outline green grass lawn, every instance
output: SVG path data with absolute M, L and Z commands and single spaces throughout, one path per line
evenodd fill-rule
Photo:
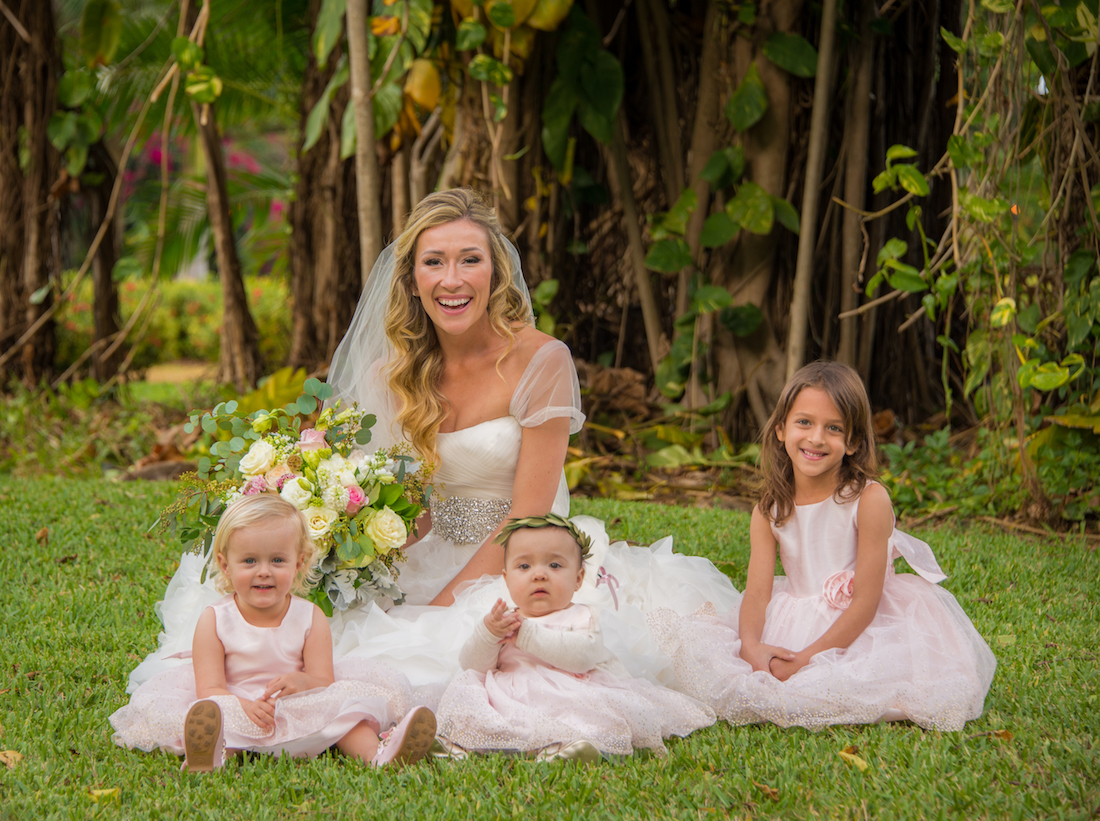
M 107 716 L 125 703 L 127 674 L 155 644 L 159 626 L 154 607 L 179 558 L 175 545 L 146 529 L 174 493 L 174 486 L 1 477 L 0 487 L 0 613 L 0 748 L 23 756 L 8 768 L 0 766 L 0 818 L 403 818 L 481 819 L 524 815 L 532 819 L 789 817 L 934 818 L 1094 817 L 1100 810 L 1100 693 L 1097 654 L 1100 556 L 1074 540 L 1023 538 L 968 524 L 917 534 L 931 542 L 949 578 L 945 583 L 995 650 L 999 664 L 983 717 L 959 733 L 930 732 L 908 724 L 837 727 L 819 732 L 761 726 L 732 728 L 723 723 L 670 743 L 667 759 L 646 755 L 587 768 L 537 763 L 497 755 L 461 762 L 426 763 L 395 774 L 368 770 L 329 755 L 313 761 L 265 758 L 235 762 L 210 777 L 180 773 L 177 757 L 124 750 L 113 745 Z M 609 521 L 611 537 L 647 543 L 671 532 L 680 550 L 712 557 L 741 589 L 748 555 L 747 514 L 577 499 L 573 510 Z M 863 772 L 839 755 L 851 744 L 869 765 Z M 118 790 L 93 801 L 94 790 Z

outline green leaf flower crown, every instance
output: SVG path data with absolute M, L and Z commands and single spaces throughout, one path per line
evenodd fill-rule
M 549 526 L 562 528 L 566 530 L 577 543 L 580 548 L 582 562 L 591 556 L 591 538 L 577 527 L 573 522 L 555 513 L 548 513 L 544 515 L 509 519 L 495 540 L 506 549 L 509 540 L 516 531 L 522 529 L 538 529 Z

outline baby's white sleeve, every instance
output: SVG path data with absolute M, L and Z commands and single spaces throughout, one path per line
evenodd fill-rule
M 500 640 L 489 631 L 482 620 L 478 620 L 475 625 L 474 632 L 461 649 L 459 657 L 460 666 L 465 670 L 473 670 L 483 673 L 496 668 L 500 650 Z
M 608 659 L 608 654 L 604 647 L 596 611 L 590 611 L 590 622 L 586 629 L 576 630 L 567 630 L 545 627 L 525 619 L 522 623 L 515 643 L 518 648 L 535 656 L 552 666 L 570 673 L 586 673 Z
M 510 406 L 510 415 L 516 418 L 522 427 L 536 427 L 550 419 L 565 417 L 570 418 L 570 434 L 580 431 L 585 418 L 581 408 L 579 382 L 571 354 L 567 346 L 557 339 L 545 344 L 536 351 L 514 392 Z

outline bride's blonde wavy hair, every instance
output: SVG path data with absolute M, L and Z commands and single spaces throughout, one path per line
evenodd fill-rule
M 453 222 L 465 220 L 480 226 L 487 234 L 493 269 L 487 310 L 491 327 L 508 342 L 496 365 L 511 351 L 515 338 L 514 324 L 531 324 L 530 305 L 512 279 L 516 273 L 496 213 L 472 189 L 458 188 L 433 193 L 420 202 L 410 214 L 404 230 L 394 243 L 395 271 L 389 295 L 389 305 L 385 318 L 385 333 L 393 348 L 393 355 L 386 367 L 387 382 L 401 407 L 395 418 L 413 447 L 428 465 L 436 462 L 436 435 L 448 409 L 446 400 L 439 390 L 443 367 L 443 359 L 435 329 L 420 301 L 413 296 L 415 259 L 420 235 L 426 230 Z

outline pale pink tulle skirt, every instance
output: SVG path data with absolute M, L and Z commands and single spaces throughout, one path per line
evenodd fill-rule
M 699 614 L 682 618 L 667 610 L 651 614 L 649 620 L 663 648 L 673 657 L 681 689 L 714 707 L 719 716 L 736 725 L 763 722 L 814 729 L 833 724 L 857 724 L 908 719 L 925 728 L 956 730 L 981 714 L 997 660 L 952 595 L 917 575 L 888 574 L 876 618 L 848 648 L 824 651 L 784 683 L 740 659 L 739 606 L 719 616 Z M 786 577 L 776 577 L 761 641 L 797 652 L 819 638 L 843 611 L 830 606 L 822 596 L 800 598 L 790 595 Z

